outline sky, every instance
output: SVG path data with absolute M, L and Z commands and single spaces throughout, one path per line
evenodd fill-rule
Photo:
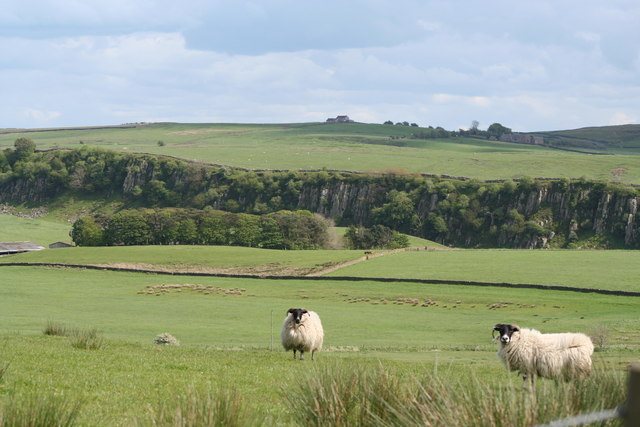
M 496 122 L 520 132 L 573 129 L 583 127 L 640 123 L 640 2 L 636 0 L 437 0 L 37 0 L 4 0 L 0 12 L 0 128 L 29 128 L 107 125 L 140 122 L 236 123 L 285 123 L 318 122 L 341 114 L 364 123 L 409 122 L 424 126 L 441 126 L 448 130 L 467 129 L 476 120 L 481 130 Z

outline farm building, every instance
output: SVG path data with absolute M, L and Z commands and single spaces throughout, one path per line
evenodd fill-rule
M 65 242 L 58 241 L 49 245 L 50 250 L 51 249 L 58 248 L 62 248 L 73 247 L 73 245 Z
M 44 247 L 32 242 L 0 242 L 0 255 L 6 255 L 25 252 L 32 251 L 37 251 L 45 249 Z
M 341 115 L 334 118 L 328 118 L 326 121 L 326 123 L 353 123 L 354 121 L 350 119 L 348 115 Z

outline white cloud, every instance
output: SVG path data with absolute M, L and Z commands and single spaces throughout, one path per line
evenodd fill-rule
M 74 0 L 21 2 L 11 0 L 0 11 L 0 91 L 4 98 L 0 110 L 0 127 L 91 124 L 161 120 L 186 121 L 294 122 L 325 119 L 336 114 L 348 114 L 357 121 L 406 121 L 452 128 L 475 119 L 486 125 L 497 121 L 516 130 L 559 129 L 633 120 L 640 98 L 637 82 L 640 68 L 640 33 L 636 29 L 640 8 L 633 0 L 614 0 L 605 3 L 580 0 L 516 3 L 500 0 L 491 5 L 474 1 L 358 0 L 352 3 L 312 0 L 303 6 L 293 0 L 266 2 L 218 0 L 152 1 L 96 0 L 81 4 Z
M 31 108 L 23 110 L 23 115 L 28 119 L 32 119 L 40 123 L 44 123 L 49 122 L 61 116 L 62 114 L 56 111 L 44 111 L 37 109 Z
M 615 112 L 609 120 L 609 124 L 612 125 L 635 124 L 638 124 L 638 116 L 633 116 L 625 112 Z

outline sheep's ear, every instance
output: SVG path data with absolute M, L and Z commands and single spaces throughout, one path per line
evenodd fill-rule
M 511 325 L 511 328 L 513 332 L 520 331 L 520 327 L 517 325 Z
M 287 314 L 289 314 L 293 312 L 294 310 L 294 308 L 290 308 L 287 312 Z
M 302 313 L 304 314 L 309 312 L 308 311 L 307 309 L 302 309 Z
M 503 326 L 500 324 L 496 324 L 493 329 L 494 331 L 498 331 L 500 330 L 500 326 Z

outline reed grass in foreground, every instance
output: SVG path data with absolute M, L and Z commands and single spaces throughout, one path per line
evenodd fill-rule
M 474 351 L 472 360 L 484 360 L 484 363 L 469 363 L 470 352 L 440 352 L 440 362 L 418 360 L 415 352 L 406 351 L 408 360 L 385 360 L 370 358 L 367 354 L 325 352 L 315 361 L 293 361 L 285 351 L 219 350 L 198 346 L 159 346 L 150 342 L 144 345 L 109 341 L 102 348 L 92 351 L 71 347 L 69 337 L 9 334 L 0 336 L 0 366 L 9 366 L 0 382 L 0 412 L 5 419 L 23 414 L 56 412 L 62 421 L 72 412 L 75 425 L 123 426 L 140 425 L 223 425 L 256 426 L 322 425 L 327 426 L 412 426 L 416 425 L 477 426 L 524 426 L 577 414 L 616 407 L 624 401 L 626 357 L 608 362 L 596 359 L 597 368 L 589 380 L 565 384 L 540 379 L 535 396 L 521 390 L 519 378 L 505 370 L 493 353 Z M 49 395 L 58 397 L 52 404 Z
M 81 406 L 81 402 L 59 395 L 47 394 L 43 395 L 39 393 L 35 392 L 27 396 L 12 396 L 6 399 L 0 407 L 0 426 L 4 427 L 15 426 L 31 426 L 38 427 L 55 426 L 59 427 L 72 426 L 76 425 Z
M 198 426 L 239 427 L 259 424 L 258 419 L 252 417 L 249 413 L 244 399 L 235 388 L 212 390 L 214 389 L 198 389 L 190 386 L 185 393 L 174 397 L 175 400 L 161 402 L 155 406 L 149 406 L 149 417 L 140 419 L 137 423 L 142 426 Z
M 67 337 L 70 337 L 72 347 L 80 349 L 92 349 L 90 350 L 100 349 L 104 343 L 104 339 L 96 328 L 83 329 L 79 328 L 71 327 L 62 323 L 48 320 L 43 330 L 44 335 Z
M 377 371 L 351 370 L 336 366 L 326 366 L 314 370 L 293 390 L 282 390 L 284 395 L 292 410 L 292 418 L 300 424 L 319 426 L 450 426 L 523 427 L 548 422 L 570 416 L 618 407 L 624 400 L 625 381 L 623 373 L 604 367 L 596 370 L 592 376 L 585 380 L 567 383 L 541 382 L 534 392 L 523 390 L 516 384 L 502 385 L 483 382 L 472 375 L 468 379 L 451 381 L 447 376 L 435 373 L 428 373 L 417 379 L 403 380 L 381 365 Z M 603 425 L 620 425 L 620 420 L 613 420 Z

